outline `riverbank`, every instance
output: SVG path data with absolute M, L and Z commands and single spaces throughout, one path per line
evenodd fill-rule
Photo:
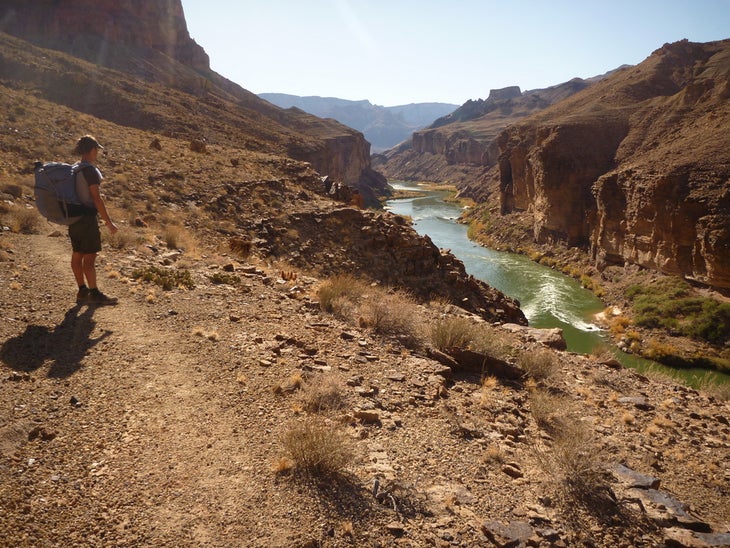
M 635 265 L 611 266 L 598 270 L 585 250 L 560 243 L 538 244 L 533 241 L 531 219 L 528 213 L 516 213 L 505 216 L 499 214 L 496 207 L 479 206 L 466 210 L 459 221 L 469 226 L 468 236 L 478 244 L 489 248 L 525 255 L 534 261 L 559 271 L 577 280 L 606 304 L 606 309 L 595 319 L 609 334 L 622 351 L 664 364 L 679 371 L 698 368 L 711 369 L 718 372 L 717 381 L 730 383 L 730 349 L 727 336 L 730 299 L 709 289 L 694 287 L 688 282 L 669 276 L 643 269 Z M 694 330 L 704 337 L 686 335 L 699 324 L 707 324 L 705 332 Z M 672 309 L 666 305 L 673 302 L 677 304 Z

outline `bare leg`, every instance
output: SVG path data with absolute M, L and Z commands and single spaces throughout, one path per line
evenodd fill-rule
M 82 266 L 83 274 L 86 280 L 89 289 L 93 289 L 97 287 L 97 277 L 96 273 L 95 264 L 97 254 L 93 253 L 94 254 L 83 254 L 82 259 Z
M 71 260 L 71 266 L 76 282 L 79 287 L 85 285 L 83 269 L 83 260 L 84 254 L 77 252 L 73 252 Z

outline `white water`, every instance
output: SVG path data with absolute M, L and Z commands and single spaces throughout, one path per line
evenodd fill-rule
M 578 352 L 589 352 L 597 345 L 605 342 L 598 327 L 591 322 L 591 316 L 603 309 L 603 304 L 590 292 L 581 287 L 578 282 L 549 268 L 538 264 L 521 255 L 499 252 L 478 246 L 468 239 L 466 226 L 456 222 L 462 212 L 458 206 L 443 201 L 444 192 L 423 190 L 423 197 L 390 200 L 385 207 L 392 212 L 410 217 L 416 230 L 421 234 L 427 234 L 438 247 L 450 250 L 458 258 L 464 262 L 467 272 L 495 287 L 507 295 L 520 301 L 520 306 L 531 325 L 537 327 L 557 327 L 562 328 L 570 350 Z M 393 188 L 422 191 L 417 185 L 400 183 Z

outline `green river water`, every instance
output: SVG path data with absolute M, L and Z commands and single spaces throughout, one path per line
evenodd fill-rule
M 467 226 L 456 222 L 463 210 L 458 205 L 444 201 L 447 191 L 425 190 L 413 183 L 391 182 L 393 188 L 420 192 L 420 196 L 387 201 L 386 207 L 390 212 L 410 217 L 417 233 L 428 235 L 437 247 L 449 250 L 464 263 L 468 273 L 486 282 L 509 296 L 517 299 L 531 326 L 542 328 L 558 327 L 562 329 L 569 350 L 578 353 L 589 353 L 599 345 L 611 348 L 623 365 L 642 370 L 653 368 L 681 378 L 689 384 L 698 386 L 707 374 L 719 382 L 730 382 L 730 376 L 697 369 L 675 370 L 622 352 L 614 347 L 603 331 L 591 321 L 593 316 L 606 307 L 593 293 L 584 288 L 575 280 L 518 254 L 494 251 L 476 244 L 467 237 Z

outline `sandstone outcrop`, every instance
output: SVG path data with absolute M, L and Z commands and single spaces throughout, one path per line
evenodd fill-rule
M 663 46 L 637 67 L 623 69 L 586 90 L 505 130 L 499 137 L 500 154 L 499 173 L 502 213 L 523 210 L 532 213 L 534 239 L 539 242 L 561 241 L 589 249 L 598 266 L 631 263 L 666 273 L 687 277 L 718 288 L 730 288 L 730 139 L 727 130 L 730 119 L 730 40 L 703 44 L 680 42 Z

